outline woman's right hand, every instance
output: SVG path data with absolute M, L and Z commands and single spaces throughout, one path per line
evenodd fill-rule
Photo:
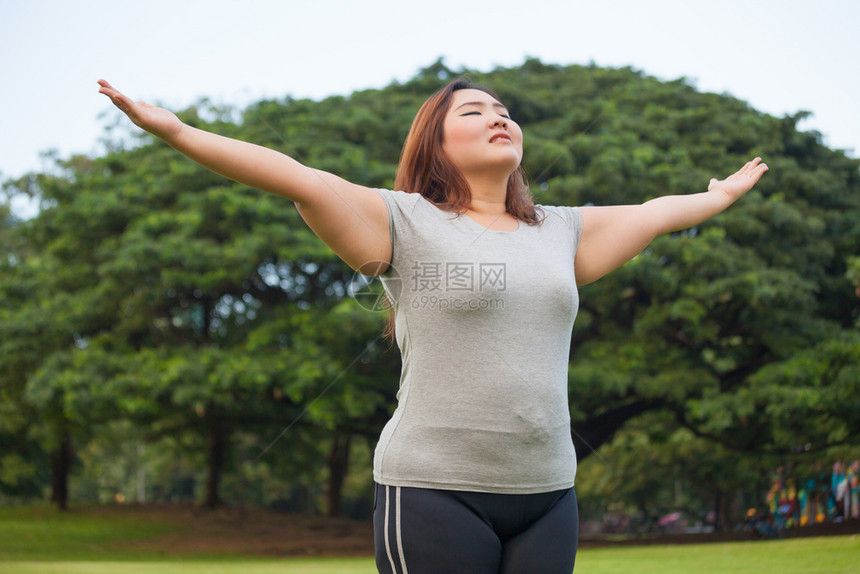
M 135 102 L 117 90 L 108 82 L 102 79 L 97 81 L 100 86 L 99 92 L 109 97 L 114 105 L 127 115 L 130 120 L 137 126 L 169 143 L 174 140 L 182 129 L 183 124 L 176 115 L 167 110 L 141 102 Z

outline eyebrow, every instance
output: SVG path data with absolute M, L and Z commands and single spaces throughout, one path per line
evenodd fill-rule
M 476 101 L 466 102 L 456 107 L 455 111 L 462 107 L 470 105 L 479 106 L 484 106 L 488 105 L 484 102 Z M 500 103 L 494 102 L 491 106 L 495 108 L 500 108 L 507 111 L 507 107 Z

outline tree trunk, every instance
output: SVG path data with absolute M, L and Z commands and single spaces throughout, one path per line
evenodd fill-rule
M 52 455 L 50 459 L 52 479 L 52 485 L 51 502 L 56 504 L 60 510 L 68 510 L 68 483 L 73 457 L 73 450 L 70 434 L 66 431 L 61 431 L 59 443 L 57 449 Z
M 328 516 L 337 517 L 341 515 L 341 502 L 343 485 L 348 471 L 352 434 L 344 433 L 336 431 L 334 435 L 328 461 L 329 471 L 328 500 Z
M 219 487 L 224 458 L 224 454 L 226 442 L 224 429 L 220 424 L 216 423 L 209 428 L 208 445 L 208 472 L 206 486 L 206 493 L 204 505 L 209 508 L 214 508 L 220 505 L 221 501 L 219 495 Z
M 730 532 L 733 528 L 733 506 L 735 498 L 733 494 L 722 491 L 718 491 L 715 495 L 715 503 L 714 507 L 715 521 L 714 527 L 716 532 Z

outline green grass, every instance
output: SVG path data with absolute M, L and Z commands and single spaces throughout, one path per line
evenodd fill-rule
M 37 559 L 47 560 L 130 559 L 160 558 L 157 552 L 125 549 L 117 545 L 124 541 L 135 540 L 150 540 L 162 535 L 179 531 L 180 527 L 167 520 L 141 520 L 133 514 L 104 516 L 95 508 L 84 508 L 61 512 L 52 507 L 34 507 L 0 507 L 0 561 Z
M 124 545 L 131 541 L 154 540 L 163 535 L 181 533 L 187 528 L 168 519 L 155 519 L 133 513 L 101 512 L 98 508 L 80 509 L 62 513 L 47 507 L 0 508 L 0 571 L 4 574 L 193 574 L 197 573 L 218 574 L 375 574 L 373 558 L 272 558 L 224 554 L 216 556 L 191 552 L 178 557 L 155 548 L 129 548 Z M 725 574 L 729 573 L 778 574 L 854 574 L 860 570 L 860 536 L 853 535 L 760 542 L 746 542 L 667 546 L 632 546 L 580 550 L 577 560 L 576 574 L 632 573 L 641 574 Z
M 581 550 L 578 556 L 576 574 L 630 573 L 643 574 L 717 574 L 740 573 L 769 574 L 856 574 L 860 558 L 860 539 L 856 536 L 798 539 L 780 541 L 667 546 L 627 547 Z M 179 560 L 135 561 L 66 561 L 48 562 L 24 561 L 0 563 L 0 570 L 5 574 L 216 574 L 372 574 L 377 572 L 371 558 L 344 559 L 304 558 L 279 560 L 227 557 L 219 560 L 190 558 Z
M 860 536 L 815 537 L 762 542 L 741 542 L 667 546 L 621 547 L 582 550 L 577 557 L 576 574 L 604 574 L 620 572 L 642 574 L 680 574 L 684 573 L 707 574 L 747 573 L 760 574 L 856 574 L 860 569 Z
M 211 560 L 176 560 L 139 562 L 125 561 L 94 562 L 90 561 L 34 562 L 0 562 L 0 571 L 4 574 L 251 574 L 377 574 L 373 559 L 365 558 L 356 559 L 304 558 L 275 560 L 271 559 Z

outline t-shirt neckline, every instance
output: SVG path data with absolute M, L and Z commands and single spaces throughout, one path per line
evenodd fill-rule
M 459 216 L 463 217 L 470 222 L 470 224 L 478 228 L 482 231 L 505 234 L 510 235 L 517 233 L 522 227 L 522 222 L 517 219 L 517 228 L 512 230 L 506 230 L 494 229 L 487 227 L 480 223 L 476 221 L 466 213 L 463 213 Z

